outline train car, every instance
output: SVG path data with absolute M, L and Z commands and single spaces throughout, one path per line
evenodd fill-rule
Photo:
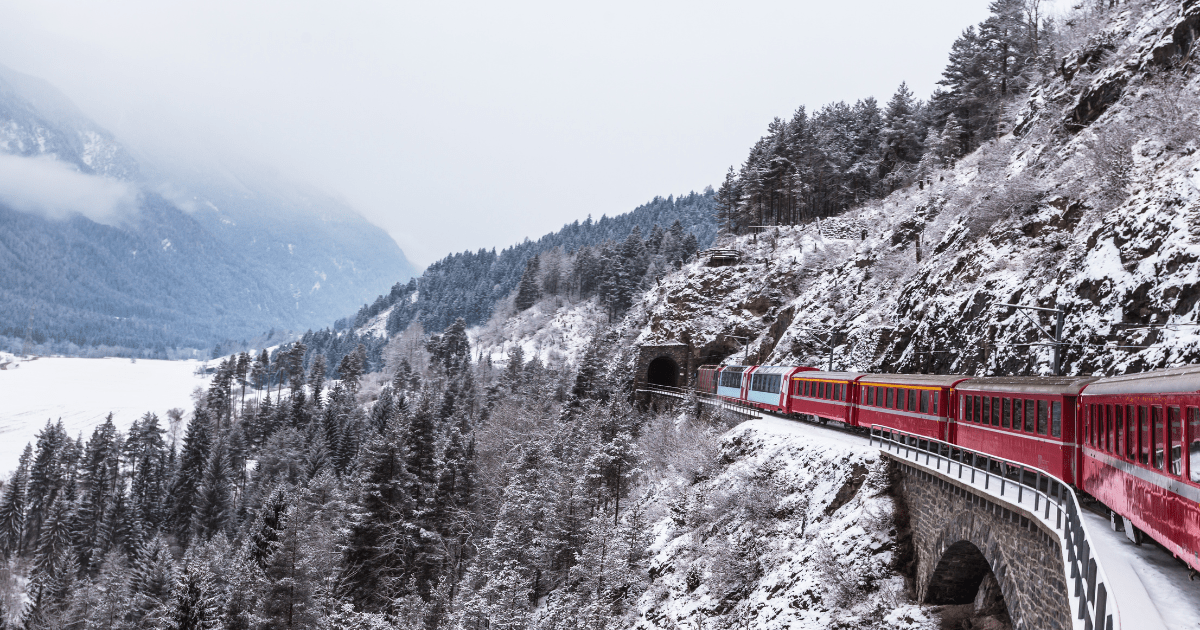
M 858 426 L 869 427 L 876 424 L 915 434 L 949 442 L 953 441 L 950 421 L 955 413 L 951 398 L 955 387 L 970 378 L 963 376 L 908 374 L 866 374 L 858 381 L 857 414 L 856 422 Z
M 1139 543 L 1141 532 L 1149 535 L 1194 569 L 1200 572 L 1200 365 L 1101 379 L 1088 386 L 1081 398 L 1081 488 L 1108 506 L 1125 526 L 1128 537 Z
M 717 394 L 717 377 L 721 366 L 717 365 L 703 365 L 697 371 L 695 389 L 700 392 L 708 394 Z
M 1097 377 L 983 377 L 966 381 L 954 388 L 957 408 L 951 427 L 953 442 L 965 448 L 999 455 L 1011 460 L 1037 467 L 1075 486 L 1078 478 L 1076 404 L 1080 393 Z
M 857 389 L 854 384 L 865 374 L 853 372 L 806 371 L 791 377 L 787 413 L 791 415 L 808 415 L 827 420 L 831 420 L 853 425 Z
M 749 381 L 749 377 L 755 370 L 757 366 L 730 365 L 722 367 L 718 372 L 716 392 L 718 396 L 734 400 L 746 400 L 746 387 Z
M 788 401 L 788 389 L 787 384 L 791 382 L 792 376 L 802 371 L 815 371 L 815 368 L 790 366 L 758 366 L 750 377 L 746 395 L 746 401 L 759 408 L 770 411 L 786 413 Z

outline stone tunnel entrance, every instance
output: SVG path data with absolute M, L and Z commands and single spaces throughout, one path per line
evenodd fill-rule
M 649 384 L 672 387 L 679 387 L 678 383 L 680 370 L 679 366 L 672 358 L 665 356 L 660 356 L 651 361 L 647 367 L 646 380 Z

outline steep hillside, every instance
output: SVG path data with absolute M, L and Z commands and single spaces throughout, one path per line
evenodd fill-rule
M 1002 308 L 1008 304 L 1064 310 L 1063 363 L 1065 373 L 1121 373 L 1200 361 L 1197 302 L 1200 298 L 1200 158 L 1195 155 L 1200 128 L 1196 78 L 1188 62 L 1193 30 L 1200 21 L 1200 2 L 1132 2 L 1111 14 L 1066 55 L 1059 71 L 1030 86 L 1028 96 L 1013 103 L 1000 127 L 1013 130 L 985 144 L 949 168 L 931 168 L 910 185 L 829 220 L 768 229 L 762 234 L 724 237 L 718 244 L 742 251 L 742 264 L 712 269 L 697 262 L 665 280 L 630 317 L 627 328 L 645 341 L 678 340 L 691 343 L 699 360 L 742 360 L 740 337 L 751 337 L 749 361 L 825 365 L 827 352 L 820 343 L 832 328 L 835 338 L 834 368 L 897 372 L 929 371 L 980 374 L 1048 373 L 1052 364 L 1051 340 L 1037 328 L 1053 331 L 1053 313 Z
M 43 81 L 0 67 L 0 219 L 6 227 L 0 237 L 0 345 L 19 351 L 28 332 L 39 351 L 75 353 L 115 352 L 164 357 L 178 354 L 174 349 L 205 348 L 225 339 L 252 337 L 270 328 L 302 329 L 322 324 L 415 271 L 392 239 L 345 205 L 327 197 L 249 170 L 181 168 L 154 162 L 140 163 L 122 143 L 82 114 L 65 96 Z

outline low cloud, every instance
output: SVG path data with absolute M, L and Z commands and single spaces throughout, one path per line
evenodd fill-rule
M 0 154 L 0 203 L 19 211 L 37 214 L 53 219 L 62 219 L 75 214 L 80 214 L 96 222 L 112 224 L 136 209 L 136 189 L 129 184 L 112 179 L 80 173 L 68 164 L 46 157 L 29 158 Z

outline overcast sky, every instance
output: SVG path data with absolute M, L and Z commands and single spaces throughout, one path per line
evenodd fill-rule
M 341 196 L 393 236 L 414 262 L 425 265 L 453 251 L 505 245 L 543 234 L 575 219 L 625 212 L 654 197 L 717 186 L 729 165 L 738 165 L 774 116 L 789 116 L 797 107 L 872 96 L 884 102 L 904 80 L 923 98 L 935 87 L 952 42 L 962 29 L 985 18 L 988 0 L 841 0 L 743 1 L 467 2 L 184 0 L 0 0 L 0 63 L 55 83 L 89 115 L 130 143 L 204 160 L 236 153 Z

